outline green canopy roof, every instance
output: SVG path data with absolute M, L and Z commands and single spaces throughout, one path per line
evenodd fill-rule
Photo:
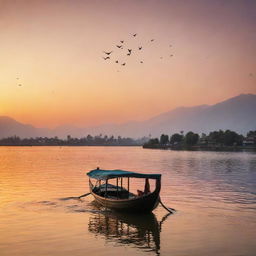
M 145 174 L 132 172 L 128 171 L 120 170 L 104 170 L 100 169 L 96 168 L 98 169 L 92 170 L 86 174 L 91 178 L 93 178 L 99 180 L 103 180 L 121 177 L 127 177 L 142 178 L 159 179 L 161 178 L 161 174 Z

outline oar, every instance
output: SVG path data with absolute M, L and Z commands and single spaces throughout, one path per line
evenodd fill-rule
M 84 194 L 77 197 L 72 197 L 60 198 L 60 200 L 65 200 L 63 201 L 70 200 L 75 200 L 79 199 L 83 197 L 85 197 L 91 194 L 90 192 L 85 194 Z
M 176 211 L 175 209 L 166 207 L 162 202 L 160 197 L 159 200 L 160 204 L 164 207 L 162 208 L 165 208 L 168 212 L 173 213 Z
M 85 197 L 91 194 L 91 192 L 84 194 L 79 196 L 78 198 L 81 199 L 79 198 Z

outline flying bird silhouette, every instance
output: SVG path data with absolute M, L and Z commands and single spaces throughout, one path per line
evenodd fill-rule
M 109 55 L 114 51 L 108 52 L 106 52 L 104 51 L 105 54 Z
M 110 55 L 112 54 L 113 50 L 111 51 L 104 51 L 102 52 L 106 55 L 102 57 L 105 61 L 106 60 L 110 59 Z M 120 49 L 124 49 L 126 48 L 124 44 L 125 41 L 124 40 L 120 40 L 119 43 L 116 44 L 116 47 Z M 126 62 L 124 62 L 122 63 L 121 61 L 112 59 L 114 63 L 119 64 L 122 66 L 125 66 L 126 64 Z M 129 56 L 130 56 L 133 50 L 134 49 L 127 49 L 126 55 Z M 137 45 L 139 51 L 143 49 L 143 46 L 141 46 Z M 144 62 L 143 60 L 138 60 L 140 59 L 136 60 L 141 64 L 145 63 Z M 133 37 L 137 37 L 138 34 L 136 33 L 130 35 Z M 153 38 L 148 41 L 149 42 L 153 42 L 156 40 Z M 173 57 L 174 56 L 173 54 L 169 54 L 169 57 Z M 172 47 L 172 44 L 169 43 L 169 47 Z M 159 56 L 160 59 L 163 59 L 163 56 Z M 135 47 L 134 52 L 136 55 L 136 49 Z M 249 75 L 249 76 L 253 76 L 251 72 Z M 19 86 L 22 86 L 22 84 L 19 84 Z M 168 47 L 168 43 L 167 41 L 167 45 Z M 20 78 L 16 78 L 17 80 Z M 118 56 L 117 57 L 118 59 Z

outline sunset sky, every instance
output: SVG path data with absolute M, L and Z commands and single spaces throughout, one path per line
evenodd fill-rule
M 153 116 L 180 106 L 190 106 L 204 104 L 213 104 L 242 93 L 256 93 L 256 1 L 252 0 L 201 0 L 182 0 L 123 0 L 59 1 L 49 0 L 0 0 L 0 116 L 9 116 L 21 122 L 33 124 L 38 127 L 53 127 L 64 124 L 72 124 L 78 126 L 96 125 L 106 123 L 119 123 L 131 120 L 144 120 Z M 103 60 L 104 51 L 113 51 L 110 60 Z M 123 51 L 116 47 L 121 39 L 125 41 Z M 126 63 L 125 67 L 115 63 L 115 59 Z M 133 49 L 131 56 L 126 56 L 127 48 Z M 138 51 L 138 46 L 143 46 L 142 50 Z M 137 33 L 136 38 L 131 35 Z M 154 43 L 149 41 L 155 39 Z

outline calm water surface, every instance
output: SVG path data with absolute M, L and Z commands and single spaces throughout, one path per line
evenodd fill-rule
M 148 150 L 137 147 L 0 147 L 0 256 L 13 256 L 70 255 L 74 256 L 83 255 L 193 255 L 256 255 L 256 153 L 193 152 L 154 150 Z M 130 215 L 118 214 L 99 208 L 94 204 L 91 195 L 81 200 L 65 200 L 69 197 L 81 195 L 88 192 L 88 182 L 85 172 L 98 166 L 105 169 L 119 168 L 133 171 L 162 174 L 162 185 L 161 198 L 166 205 L 177 210 L 176 214 L 168 215 L 165 209 L 158 207 L 152 215 L 135 217 Z M 135 181 L 133 189 L 138 185 Z

